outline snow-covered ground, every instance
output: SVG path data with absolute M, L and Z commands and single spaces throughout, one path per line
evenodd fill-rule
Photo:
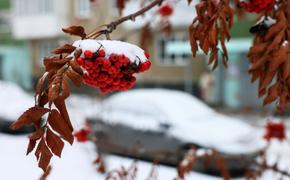
M 37 166 L 36 158 L 33 155 L 25 156 L 26 149 L 28 140 L 26 136 L 17 136 L 5 135 L 0 133 L 0 180 L 13 180 L 26 179 L 31 180 L 38 179 L 42 172 Z M 96 155 L 95 150 L 93 145 L 89 143 L 83 144 L 76 143 L 72 146 L 66 144 L 61 160 L 55 157 L 52 159 L 53 169 L 51 174 L 48 179 L 53 180 L 67 179 L 76 180 L 87 179 L 85 180 L 96 179 L 104 179 L 104 176 L 97 173 L 92 163 Z M 5 119 L 14 121 L 20 114 L 34 103 L 33 96 L 28 94 L 14 84 L 0 81 L 0 117 Z M 97 98 L 72 95 L 68 101 L 68 107 L 72 122 L 75 128 L 81 127 L 86 117 L 93 116 L 100 111 L 100 104 Z M 278 159 L 280 168 L 286 170 L 290 170 L 290 147 L 288 142 L 273 141 L 271 146 L 268 152 L 267 157 L 273 162 Z M 105 157 L 105 161 L 107 164 L 108 170 L 117 169 L 123 166 L 128 167 L 134 160 L 110 155 Z M 159 180 L 173 179 L 176 175 L 176 169 L 171 167 L 160 166 L 158 170 Z M 146 179 L 151 169 L 151 163 L 138 161 L 138 179 Z M 210 180 L 218 178 L 193 172 L 186 179 Z M 263 174 L 261 179 L 270 180 L 275 180 L 279 178 L 270 170 Z M 196 114 L 213 113 L 213 110 L 207 110 L 201 103 L 197 110 Z M 263 129 L 260 126 L 256 131 L 262 136 Z M 186 114 L 179 114 L 182 116 L 186 116 Z M 207 129 L 206 132 L 212 132 Z M 174 109 L 169 110 L 174 112 Z M 219 116 L 225 118 L 225 116 Z
M 23 136 L 15 136 L 0 134 L 0 180 L 36 180 L 42 175 L 42 170 L 38 168 L 35 156 L 33 154 L 26 157 L 25 155 L 27 143 L 27 137 Z M 105 176 L 98 173 L 93 165 L 93 161 L 95 160 L 96 156 L 94 145 L 90 143 L 81 144 L 76 142 L 71 146 L 67 144 L 66 145 L 62 154 L 62 158 L 52 158 L 52 169 L 51 173 L 47 179 L 50 180 L 61 180 L 65 179 L 74 180 L 101 180 L 105 178 Z M 135 160 L 116 156 L 110 155 L 105 157 L 105 161 L 108 171 L 121 168 L 121 166 L 128 167 Z M 158 176 L 160 180 L 168 180 L 176 178 L 176 169 L 171 167 L 159 166 L 158 171 Z M 151 163 L 147 162 L 138 161 L 138 170 L 137 179 L 144 180 L 147 178 L 150 172 L 152 165 Z M 201 174 L 199 173 L 193 172 L 189 174 L 187 179 L 204 180 L 215 180 L 219 178 Z

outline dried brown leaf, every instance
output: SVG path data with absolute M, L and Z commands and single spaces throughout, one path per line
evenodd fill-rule
M 72 144 L 74 139 L 72 133 L 71 129 L 66 123 L 66 122 L 61 115 L 57 110 L 53 109 L 50 114 L 48 118 L 48 121 L 50 125 L 53 129 L 54 130 L 59 133 L 62 137 L 64 139 L 71 144 Z
M 83 40 L 86 36 L 85 29 L 81 26 L 71 26 L 67 28 L 63 28 L 62 31 L 71 35 L 73 35 L 81 37 Z
M 60 157 L 61 157 L 61 153 L 63 149 L 64 145 L 64 143 L 61 139 L 60 137 L 55 134 L 48 128 L 47 127 L 46 140 L 47 144 L 51 151 L 56 155 Z
M 52 51 L 53 54 L 69 54 L 73 52 L 76 48 L 77 47 L 70 45 L 72 44 L 66 44 L 62 46 L 57 48 Z
M 69 67 L 68 72 L 67 70 L 66 74 L 77 87 L 80 87 L 83 81 L 82 75 L 77 72 L 76 71 L 71 68 L 73 67 Z
M 42 116 L 48 112 L 49 110 L 49 109 L 37 106 L 35 106 L 30 108 L 26 111 L 18 118 L 16 122 L 14 122 L 11 126 L 11 128 L 15 130 L 20 128 L 24 126 L 29 124 L 34 123 L 40 120 Z

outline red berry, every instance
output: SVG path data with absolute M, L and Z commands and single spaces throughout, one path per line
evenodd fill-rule
M 109 68 L 111 66 L 111 62 L 108 60 L 104 60 L 103 65 L 103 67 Z
M 85 58 L 92 58 L 93 57 L 93 53 L 89 50 L 85 50 L 84 53 Z
M 112 54 L 109 58 L 112 62 L 117 62 L 118 60 L 118 56 L 116 54 Z
M 251 12 L 259 13 L 263 11 L 266 11 L 267 12 L 272 10 L 274 6 L 275 2 L 275 0 L 251 0 L 248 2 L 241 2 L 240 5 L 242 7 L 248 11 Z
M 101 48 L 98 52 L 98 56 L 101 57 L 105 57 L 106 54 L 104 50 L 102 49 Z
M 265 139 L 269 141 L 270 139 L 274 139 L 275 138 L 280 140 L 284 140 L 286 137 L 285 128 L 285 124 L 282 122 L 268 122 L 266 126 L 266 132 L 264 136 Z
M 150 54 L 145 51 L 144 54 L 147 59 L 151 58 L 150 57 Z
M 87 69 L 91 69 L 94 65 L 94 63 L 89 61 L 85 61 L 84 63 L 84 67 Z
M 139 68 L 139 72 L 143 72 L 147 70 L 151 67 L 151 62 L 150 61 L 146 61 L 146 62 L 140 64 Z
M 166 17 L 164 16 L 168 16 L 172 15 L 173 11 L 173 7 L 169 4 L 165 4 L 161 6 L 158 11 L 160 15 Z
M 77 61 L 77 62 L 81 67 L 83 65 L 84 61 L 82 58 L 78 58 Z

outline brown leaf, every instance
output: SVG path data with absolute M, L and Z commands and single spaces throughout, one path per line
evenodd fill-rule
M 285 79 L 289 77 L 290 73 L 290 52 L 289 54 L 288 52 L 287 59 L 284 64 L 282 68 L 283 68 L 283 78 Z
M 61 78 L 55 78 L 55 79 L 50 85 L 48 91 L 48 98 L 49 102 L 53 102 L 55 99 L 59 97 L 61 89 L 60 84 Z
M 86 36 L 86 34 L 84 28 L 81 26 L 71 26 L 67 28 L 63 28 L 62 31 L 71 35 L 80 36 L 83 40 Z
M 73 58 L 65 58 L 59 59 L 61 58 L 52 57 L 54 58 L 44 58 L 44 65 L 46 69 L 47 72 L 53 71 L 57 71 L 59 69 L 72 59 Z
M 59 137 L 55 134 L 48 128 L 47 129 L 46 139 L 47 143 L 48 146 L 54 154 L 60 157 L 61 157 L 61 153 L 63 149 L 64 145 L 64 143 L 61 139 L 60 137 Z
M 125 7 L 125 0 L 116 0 L 117 1 L 117 5 L 119 12 L 120 17 L 122 14 L 122 12 Z
M 83 81 L 82 75 L 77 72 L 76 71 L 71 68 L 73 67 L 69 67 L 68 72 L 67 70 L 66 74 L 72 81 L 77 87 L 80 87 Z
M 42 148 L 42 144 L 46 143 L 45 142 L 43 138 L 42 138 L 38 144 L 35 152 L 35 155 L 38 161 L 41 153 Z
M 30 124 L 40 120 L 41 117 L 49 111 L 49 109 L 37 106 L 33 106 L 35 107 L 30 108 L 21 115 L 17 120 L 17 121 L 12 124 L 11 127 L 14 130 L 21 128 L 22 126 Z
M 61 86 L 61 90 L 59 96 L 64 99 L 65 99 L 70 96 L 69 81 L 69 79 L 66 74 L 64 74 L 62 80 Z
M 64 54 L 64 53 L 68 54 L 73 52 L 76 48 L 76 47 L 69 44 L 66 44 L 53 50 L 52 53 L 57 54 Z
M 41 152 L 38 164 L 39 167 L 43 169 L 43 170 L 45 173 L 48 168 L 48 166 L 50 162 L 52 155 L 52 154 L 48 148 L 44 141 L 40 144 L 39 145 L 41 150 L 40 150 Z
M 152 31 L 150 25 L 150 23 L 146 23 L 142 28 L 141 30 L 140 37 L 140 47 L 143 49 L 147 51 L 149 51 L 150 44 L 152 43 L 153 37 Z
M 64 100 L 60 98 L 59 98 L 55 100 L 54 103 L 57 108 L 59 111 L 61 115 L 65 121 L 68 127 L 70 128 L 71 132 L 73 131 L 73 127 L 70 121 L 70 120 Z
M 74 55 L 75 59 L 79 58 L 81 56 L 82 52 L 82 50 L 81 49 L 77 49 L 76 51 L 75 49 Z
M 195 29 L 193 23 L 189 28 L 189 37 L 191 48 L 192 53 L 193 57 L 195 57 L 198 50 L 198 46 L 195 38 Z
M 30 138 L 29 143 L 27 149 L 26 155 L 27 155 L 35 148 L 36 144 L 36 140 L 31 140 Z
M 48 95 L 46 91 L 44 92 L 40 95 L 38 97 L 38 105 L 42 107 L 48 102 Z
M 57 110 L 53 109 L 50 114 L 48 118 L 48 121 L 50 125 L 53 129 L 54 130 L 60 134 L 63 138 L 71 144 L 72 144 L 74 139 L 72 133 L 71 129 L 70 128 L 66 123 L 66 122 Z
M 37 140 L 41 138 L 44 133 L 44 132 L 43 128 L 39 128 L 39 129 L 30 135 L 29 138 L 31 140 Z
M 82 75 L 83 75 L 83 71 L 79 65 L 79 64 L 74 60 L 70 62 L 70 66 L 71 66 L 73 70 Z
M 268 96 L 264 99 L 263 104 L 264 105 L 270 104 L 271 103 L 276 99 L 277 99 L 278 96 L 280 92 L 280 91 L 279 87 L 280 89 L 279 83 L 277 83 L 275 84 L 269 88 L 268 92 Z
M 45 72 L 41 78 L 40 77 L 36 85 L 36 88 L 35 93 L 37 94 L 41 94 L 42 90 L 43 92 L 44 86 L 45 80 L 46 80 L 49 74 L 47 71 L 46 74 Z

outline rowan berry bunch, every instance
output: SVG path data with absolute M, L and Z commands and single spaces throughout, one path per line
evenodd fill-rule
M 136 82 L 136 78 L 132 75 L 135 73 L 143 72 L 149 69 L 151 65 L 150 61 L 142 62 L 136 61 L 131 63 L 130 59 L 123 54 L 114 54 L 106 55 L 105 49 L 99 49 L 98 51 L 94 52 L 87 50 L 84 51 L 84 58 L 80 57 L 77 60 L 78 64 L 84 68 L 88 72 L 83 75 L 83 82 L 87 85 L 92 87 L 99 88 L 102 93 L 111 92 L 115 90 L 121 91 L 122 90 L 127 90 L 132 88 Z M 149 54 L 145 53 L 145 57 L 149 58 Z
M 275 3 L 275 0 L 250 0 L 247 2 L 241 2 L 241 6 L 249 12 L 252 12 L 259 13 L 263 11 L 266 11 L 267 12 L 272 10 Z
M 266 125 L 266 133 L 264 135 L 264 139 L 266 139 L 268 141 L 275 138 L 275 139 L 282 140 L 286 139 L 285 126 L 286 125 L 282 122 L 275 122 L 269 121 Z

